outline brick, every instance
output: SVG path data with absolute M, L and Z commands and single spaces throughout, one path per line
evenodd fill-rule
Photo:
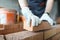
M 52 29 L 44 31 L 44 38 L 45 40 L 55 35 L 56 34 L 56 30 L 57 29 L 53 28 Z
M 57 17 L 56 21 L 58 25 L 59 23 L 60 25 L 60 17 Z
M 4 27 L 1 23 L 0 26 L 0 30 L 4 30 Z
M 58 34 L 57 34 L 51 38 L 53 39 L 51 40 L 60 40 L 60 33 Z
M 52 27 L 48 22 L 44 21 L 42 21 L 42 23 L 37 26 L 33 27 L 34 26 L 29 27 L 25 26 L 26 23 L 24 21 L 24 29 L 30 31 L 34 31 L 45 30 L 53 28 Z
M 4 36 L 2 35 L 0 35 L 0 40 L 4 40 Z
M 56 25 L 56 33 L 60 33 L 60 25 Z
M 5 36 L 7 40 L 43 40 L 43 32 L 35 32 L 25 31 L 21 31 L 23 32 L 19 32 L 6 35 Z
M 8 25 L 4 25 L 4 30 L 0 30 L 0 34 L 2 34 L 3 35 L 12 33 L 22 31 L 23 29 L 22 23 L 18 23 L 16 24 Z M 3 26 L 3 25 L 2 24 L 2 26 Z

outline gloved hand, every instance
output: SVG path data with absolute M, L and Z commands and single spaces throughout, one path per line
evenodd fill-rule
M 41 23 L 43 20 L 47 21 L 50 25 L 54 25 L 52 24 L 54 23 L 52 18 L 50 18 L 50 16 L 46 13 L 44 13 L 40 19 Z
M 32 14 L 32 12 L 28 9 L 30 8 L 26 7 L 21 9 L 23 16 L 25 16 L 26 20 L 26 26 L 29 26 L 30 28 L 30 21 L 32 21 L 32 26 L 39 26 L 37 25 L 41 22 L 39 22 L 39 17 L 36 16 Z

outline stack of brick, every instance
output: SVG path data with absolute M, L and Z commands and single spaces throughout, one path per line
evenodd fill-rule
M 42 22 L 38 27 L 33 27 L 31 26 L 31 27 L 26 27 L 24 23 L 22 24 L 20 23 L 19 24 L 13 24 L 13 25 L 5 25 L 5 27 L 4 27 L 5 29 L 4 30 L 0 30 L 0 34 L 4 34 L 4 35 L 2 35 L 0 38 L 1 40 L 55 40 L 55 39 L 57 40 L 60 39 L 59 37 L 60 37 L 60 25 L 51 26 L 51 25 L 50 26 L 48 22 Z M 24 26 L 24 29 L 28 30 L 28 31 L 22 31 Z M 23 20 L 20 21 L 25 22 Z M 38 30 L 40 30 L 39 32 Z M 20 28 L 22 28 L 20 29 Z M 25 20 L 25 19 L 24 19 Z M 24 25 L 23 24 L 24 24 Z M 22 30 L 21 29 L 22 29 Z M 19 32 L 18 32 L 19 31 Z M 21 31 L 21 32 L 20 31 Z M 38 32 L 37 31 L 38 31 Z
M 0 30 L 0 34 L 4 34 L 3 35 L 12 33 L 17 32 L 19 32 L 23 30 L 22 24 L 18 23 L 18 24 L 6 25 L 2 25 L 0 26 L 4 26 L 4 30 Z
M 60 38 L 60 29 L 59 25 L 55 25 L 57 26 L 54 26 L 54 28 L 46 30 L 35 32 L 29 31 L 25 31 L 14 33 L 9 34 L 5 35 L 6 40 L 53 40 L 57 39 L 55 40 L 60 39 L 59 36 Z
M 57 26 L 54 26 L 54 28 L 46 30 L 36 32 L 28 31 L 17 32 L 15 33 L 7 34 L 5 35 L 3 37 L 2 35 L 0 39 L 5 40 L 60 40 L 60 29 L 59 25 L 55 25 Z

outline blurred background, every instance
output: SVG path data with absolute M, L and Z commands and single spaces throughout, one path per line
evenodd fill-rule
M 14 9 L 18 11 L 19 12 L 20 12 L 20 8 L 18 2 L 18 0 L 0 0 L 0 7 L 6 7 L 4 8 Z M 51 14 L 50 14 L 53 19 L 55 20 L 55 19 L 57 12 L 57 1 L 55 1 L 52 9 Z
M 18 4 L 18 0 L 0 0 L 0 7 L 6 7 L 4 8 L 14 9 L 18 11 L 19 13 L 20 9 Z

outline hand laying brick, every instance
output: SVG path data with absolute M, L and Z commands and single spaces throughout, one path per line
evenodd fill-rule
M 37 25 L 39 26 L 34 26 L 33 28 L 32 24 L 32 20 L 30 23 L 30 27 L 26 26 L 26 20 L 24 16 L 21 18 L 24 20 L 22 20 L 24 24 L 22 25 L 24 25 L 23 28 L 29 31 L 37 31 L 42 30 L 51 29 L 53 27 L 46 21 L 42 21 L 41 24 Z

